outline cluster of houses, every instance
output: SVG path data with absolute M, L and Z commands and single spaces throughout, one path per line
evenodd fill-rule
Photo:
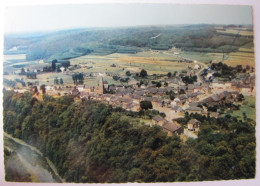
M 162 128 L 163 131 L 167 133 L 168 136 L 176 135 L 180 135 L 184 133 L 184 130 L 191 132 L 195 132 L 191 134 L 194 134 L 188 137 L 192 137 L 195 136 L 196 139 L 196 135 L 199 131 L 200 127 L 200 121 L 199 121 L 196 119 L 191 119 L 187 124 L 187 129 L 185 129 L 179 124 L 175 121 L 171 121 L 171 122 L 162 117 L 158 115 L 152 119 L 152 126 L 154 126 L 156 125 Z M 187 135 L 189 135 L 188 132 Z
M 255 75 L 253 75 L 248 77 L 239 80 L 235 79 L 230 81 L 232 82 L 223 82 L 215 80 L 211 83 L 210 84 L 210 88 L 215 92 L 219 92 L 225 90 L 233 91 L 237 91 L 241 93 L 246 96 L 255 96 Z
M 141 101 L 150 101 L 154 109 L 165 114 L 165 119 L 158 115 L 152 119 L 152 125 L 158 125 L 169 135 L 178 134 L 178 135 L 182 134 L 184 129 L 176 122 L 176 119 L 184 117 L 185 112 L 192 113 L 196 113 L 217 118 L 219 117 L 219 113 L 213 112 L 209 112 L 204 105 L 212 106 L 218 104 L 227 100 L 236 102 L 239 93 L 248 96 L 255 96 L 255 76 L 253 75 L 246 78 L 229 82 L 223 82 L 217 81 L 201 83 L 187 84 L 183 83 L 180 77 L 176 77 L 165 79 L 165 86 L 161 87 L 158 87 L 150 82 L 146 85 L 136 86 L 140 82 L 133 78 L 128 81 L 128 86 L 118 85 L 109 85 L 107 81 L 104 81 L 100 74 L 100 80 L 97 87 L 91 86 L 79 85 L 72 88 L 57 88 L 57 86 L 46 85 L 46 94 L 56 96 L 61 96 L 69 94 L 83 98 L 102 101 L 115 107 L 121 107 L 129 111 L 133 111 L 137 112 L 141 110 L 140 105 Z M 189 121 L 187 130 L 197 132 L 199 131 L 200 122 L 196 120 Z M 175 96 L 173 100 L 169 99 L 166 95 L 170 92 L 173 92 Z M 196 70 L 202 68 L 197 63 Z M 14 89 L 18 92 L 24 92 L 20 89 Z M 188 60 L 183 60 L 182 62 L 191 62 Z M 38 90 L 40 90 L 39 85 L 38 86 Z
M 217 118 L 219 117 L 219 113 L 215 112 L 208 112 L 205 106 L 202 107 L 198 106 L 206 104 L 210 106 L 213 105 L 218 104 L 226 100 L 232 101 L 236 101 L 239 91 L 235 91 L 231 83 L 215 83 L 202 85 L 194 84 L 185 85 L 178 78 L 168 79 L 164 80 L 168 83 L 168 87 L 162 87 L 158 88 L 151 84 L 146 86 L 144 84 L 140 87 L 135 86 L 131 87 L 125 87 L 122 85 L 110 85 L 101 77 L 97 87 L 80 85 L 73 87 L 69 94 L 83 98 L 102 101 L 115 107 L 121 107 L 129 111 L 133 111 L 137 112 L 141 110 L 140 103 L 142 101 L 150 101 L 152 104 L 154 109 L 159 111 L 165 113 L 166 117 L 164 118 L 158 116 L 153 119 L 152 123 L 159 126 L 170 135 L 183 133 L 183 129 L 176 121 L 176 119 L 184 117 L 185 112 L 192 113 L 196 113 Z M 197 132 L 199 129 L 199 125 L 197 122 L 191 121 L 188 126 L 188 130 Z M 171 91 L 175 92 L 177 96 L 173 100 L 161 98 L 168 92 Z M 56 94 L 59 92 L 60 96 L 62 91 L 57 91 L 46 86 L 46 90 L 47 94 Z M 177 94 L 180 89 L 186 90 L 184 94 Z M 104 93 L 107 91 L 115 92 L 112 94 Z M 68 91 L 63 92 L 68 94 Z

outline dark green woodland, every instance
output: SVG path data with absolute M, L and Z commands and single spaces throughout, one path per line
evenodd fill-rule
M 216 180 L 246 179 L 255 177 L 255 151 L 256 147 L 255 134 L 255 121 L 244 116 L 243 120 L 239 120 L 229 115 L 224 116 L 217 119 L 196 114 L 187 115 L 179 122 L 184 126 L 190 118 L 195 118 L 201 122 L 201 128 L 197 139 L 189 139 L 185 142 L 181 141 L 179 136 L 168 137 L 159 127 L 148 127 L 141 124 L 138 119 L 144 116 L 145 112 L 131 112 L 109 106 L 98 101 L 82 100 L 76 100 L 71 96 L 67 96 L 56 98 L 44 95 L 41 102 L 30 93 L 21 94 L 4 90 L 4 131 L 9 134 L 24 141 L 37 148 L 54 163 L 58 170 L 59 175 L 68 182 L 104 183 L 133 182 L 162 182 Z

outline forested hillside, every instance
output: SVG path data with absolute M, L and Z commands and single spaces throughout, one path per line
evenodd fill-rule
M 169 137 L 157 127 L 149 127 L 141 125 L 136 118 L 139 113 L 133 113 L 112 107 L 96 101 L 82 100 L 74 101 L 73 97 L 68 96 L 57 98 L 43 95 L 43 101 L 39 101 L 29 93 L 21 94 L 4 90 L 4 131 L 33 145 L 50 158 L 57 168 L 60 175 L 68 182 L 164 182 L 183 181 L 240 179 L 254 178 L 255 174 L 255 122 L 245 116 L 244 122 L 228 115 L 216 119 L 198 115 L 187 115 L 180 121 L 184 126 L 190 118 L 195 118 L 201 121 L 201 129 L 198 139 L 189 139 L 183 143 L 178 136 Z
M 253 46 L 253 36 L 247 36 L 239 35 L 239 29 L 235 34 L 217 32 L 216 25 L 191 25 L 187 26 L 183 25 L 178 25 L 176 26 L 150 26 L 121 28 L 107 28 L 85 29 L 78 29 L 52 32 L 48 33 L 11 35 L 5 35 L 5 54 L 14 53 L 26 53 L 27 60 L 45 59 L 47 61 L 51 61 L 54 59 L 69 59 L 85 55 L 90 53 L 98 55 L 105 55 L 113 53 L 135 53 L 145 49 L 164 50 L 168 50 L 174 46 L 185 51 L 202 52 L 223 52 L 227 53 L 238 50 L 242 46 L 248 44 Z M 13 47 L 17 47 L 18 51 L 8 51 Z

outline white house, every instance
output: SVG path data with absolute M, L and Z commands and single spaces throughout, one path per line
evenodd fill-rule
M 60 68 L 61 72 L 64 73 L 65 69 L 63 66 L 61 67 Z
M 197 70 L 201 68 L 199 64 L 197 64 L 194 66 L 194 70 Z
M 84 91 L 85 87 L 85 85 L 78 85 L 78 87 L 77 87 L 79 91 L 80 92 Z

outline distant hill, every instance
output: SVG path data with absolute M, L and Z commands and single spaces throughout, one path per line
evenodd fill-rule
M 253 43 L 253 36 L 249 37 L 235 33 L 231 33 L 217 32 L 216 25 L 179 25 L 175 26 L 148 26 L 138 27 L 116 28 L 103 28 L 81 29 L 64 30 L 60 31 L 19 34 L 13 34 L 5 35 L 4 40 L 5 54 L 26 53 L 27 60 L 45 59 L 46 61 L 50 61 L 54 59 L 69 59 L 92 53 L 98 55 L 107 55 L 113 53 L 136 53 L 145 49 L 164 50 L 168 50 L 174 46 L 185 51 L 210 52 L 223 52 L 224 49 L 226 53 L 238 50 L 239 47 L 249 43 Z M 16 51 L 11 51 L 9 50 L 14 47 L 18 47 Z

